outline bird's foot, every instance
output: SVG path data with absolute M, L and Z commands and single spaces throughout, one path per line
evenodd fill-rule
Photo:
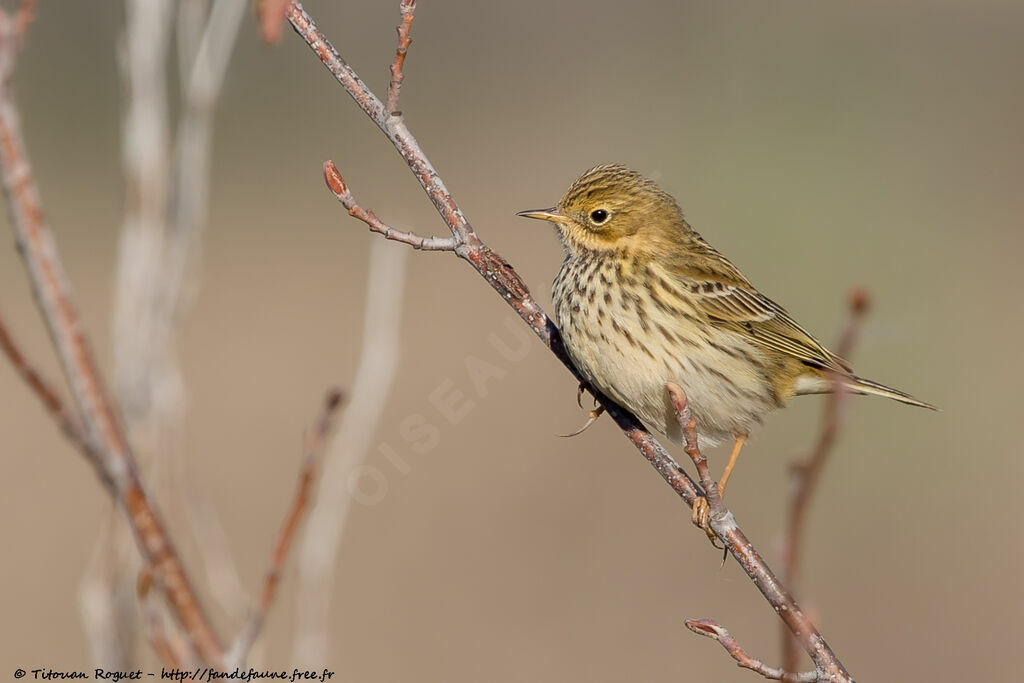
M 580 380 L 577 391 L 577 401 L 578 405 L 582 410 L 582 396 L 585 391 L 589 391 L 594 394 L 588 382 Z M 595 395 L 594 400 L 594 405 L 597 405 Z
M 598 406 L 598 407 L 590 411 L 587 422 L 579 429 L 573 433 L 561 435 L 564 438 L 574 437 L 582 433 L 596 421 L 605 410 L 602 406 Z
M 706 496 L 701 495 L 695 500 L 692 509 L 691 516 L 691 520 L 694 525 L 704 530 L 709 540 L 715 548 L 719 548 L 717 537 L 710 525 L 710 507 Z

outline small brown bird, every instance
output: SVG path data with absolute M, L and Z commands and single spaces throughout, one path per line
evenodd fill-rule
M 758 291 L 739 270 L 690 227 L 675 199 L 648 179 L 621 165 L 602 165 L 585 172 L 569 188 L 555 208 L 519 212 L 522 216 L 555 223 L 567 256 L 553 283 L 554 314 L 570 357 L 589 384 L 628 409 L 649 426 L 679 443 L 682 435 L 666 391 L 666 382 L 675 381 L 685 389 L 701 441 L 710 446 L 735 438 L 732 454 L 719 486 L 723 489 L 745 439 L 764 414 L 797 395 L 829 393 L 838 379 L 851 393 L 880 395 L 911 405 L 935 408 L 900 391 L 854 375 L 849 365 L 804 330 L 783 308 Z

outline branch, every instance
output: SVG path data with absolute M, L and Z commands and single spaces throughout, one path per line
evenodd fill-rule
M 133 531 L 144 560 L 152 566 L 173 613 L 192 640 L 201 657 L 210 662 L 220 661 L 220 645 L 191 587 L 175 550 L 141 483 L 134 458 L 103 387 L 77 312 L 71 300 L 70 290 L 51 232 L 44 218 L 39 197 L 22 138 L 20 120 L 9 84 L 19 37 L 7 14 L 0 12 L 0 163 L 3 185 L 19 250 L 25 263 L 34 295 L 47 325 L 72 391 L 87 439 L 98 456 L 90 459 L 104 485 L 116 501 Z
M 400 359 L 401 316 L 408 251 L 380 240 L 373 240 L 370 250 L 361 344 L 355 377 L 351 390 L 351 402 L 342 418 L 323 460 L 321 480 L 316 502 L 309 513 L 298 549 L 298 578 L 292 660 L 298 667 L 307 662 L 325 661 L 332 651 L 333 641 L 328 637 L 332 613 L 330 609 L 341 542 L 355 502 L 353 477 L 358 476 L 374 445 L 374 436 L 385 413 Z
M 257 0 L 257 14 L 263 40 L 269 44 L 276 44 L 280 39 L 283 28 L 286 10 L 291 0 Z
M 410 32 L 416 4 L 415 0 L 401 0 L 400 9 L 402 20 L 397 30 L 398 36 L 398 41 L 395 58 L 390 68 L 391 78 L 386 95 L 386 112 L 391 115 L 398 113 L 398 103 L 401 86 L 404 80 L 403 68 L 406 55 L 411 42 Z
M 735 557 L 743 563 L 741 556 L 760 559 L 756 551 L 739 529 L 731 512 L 725 505 L 716 483 L 712 480 L 706 459 L 699 449 L 695 422 L 691 416 L 685 393 L 677 383 L 669 382 L 666 386 L 677 419 L 684 435 L 685 450 L 697 467 L 702 485 L 707 494 L 710 511 L 709 524 L 716 534 L 725 543 Z M 811 657 L 816 667 L 813 680 L 832 681 L 852 681 L 842 665 L 806 616 L 801 611 L 784 587 L 769 573 L 755 575 L 744 567 L 782 619 L 785 625 L 799 641 Z M 691 629 L 704 635 L 710 634 L 694 628 L 687 622 Z M 732 653 L 732 649 L 720 638 L 716 638 Z M 694 624 L 715 623 L 694 620 Z M 759 664 L 765 670 L 776 671 Z M 725 630 L 720 630 L 728 637 Z
M 0 320 L 0 348 L 6 355 L 17 372 L 33 391 L 56 422 L 62 433 L 92 461 L 98 462 L 99 455 L 86 438 L 81 426 L 75 417 L 66 407 L 51 383 L 43 377 L 25 357 L 9 333 L 1 317 Z
M 786 683 L 813 683 L 819 680 L 818 671 L 811 671 L 795 674 L 787 673 L 785 669 L 769 667 L 760 661 L 749 656 L 726 629 L 713 620 L 707 619 L 692 619 L 683 623 L 693 632 L 713 639 L 720 643 L 733 658 L 740 667 L 752 670 L 767 679 L 784 681 Z
M 411 232 L 398 230 L 385 224 L 371 211 L 365 209 L 358 205 L 333 161 L 326 161 L 324 165 L 324 177 L 329 188 L 335 195 L 341 204 L 347 209 L 349 214 L 367 224 L 371 231 L 379 233 L 388 239 L 409 245 L 416 249 L 431 251 L 454 251 L 458 245 L 456 238 L 423 237 Z
M 268 612 L 273 602 L 290 547 L 312 497 L 313 489 L 318 472 L 325 439 L 333 428 L 337 414 L 343 400 L 343 394 L 336 388 L 328 392 L 322 412 L 311 432 L 307 433 L 304 446 L 304 461 L 293 500 L 272 551 L 270 566 L 265 576 L 260 597 L 249 619 L 240 631 L 226 658 L 227 669 L 244 666 L 250 650 L 259 635 Z
M 524 282 L 507 262 L 481 242 L 435 170 L 408 129 L 400 112 L 387 113 L 385 107 L 337 52 L 298 3 L 292 1 L 285 14 L 295 30 L 314 51 L 336 79 L 393 144 L 412 171 L 450 229 L 456 241 L 455 253 L 470 263 L 520 316 L 578 380 L 582 379 L 567 355 L 557 329 L 530 294 Z M 711 527 L 755 584 L 801 641 L 807 651 L 819 666 L 819 679 L 825 681 L 848 681 L 852 680 L 822 637 L 800 611 L 760 556 L 743 535 L 730 512 L 711 521 Z M 674 460 L 633 415 L 606 397 L 598 394 L 597 399 L 627 436 L 676 492 L 692 507 L 702 493 Z
M 813 448 L 803 459 L 792 463 L 792 481 L 788 512 L 788 521 L 782 545 L 782 574 L 784 583 L 792 591 L 796 591 L 801 567 L 801 554 L 806 523 L 807 509 L 828 457 L 841 430 L 849 393 L 844 384 L 834 381 L 833 389 L 826 399 L 821 430 Z M 836 353 L 843 358 L 849 358 L 860 331 L 861 324 L 870 306 L 870 298 L 864 290 L 857 289 L 850 293 L 848 317 L 836 347 Z M 782 630 L 781 637 L 783 668 L 787 671 L 795 671 L 798 665 L 799 653 L 792 635 L 786 630 Z

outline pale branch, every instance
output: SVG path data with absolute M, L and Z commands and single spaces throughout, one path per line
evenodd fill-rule
M 120 236 L 112 320 L 114 354 L 111 377 L 122 420 L 138 460 L 146 464 L 148 489 L 163 511 L 169 525 L 181 519 L 202 552 L 197 554 L 196 580 L 207 584 L 209 599 L 238 622 L 247 617 L 249 601 L 226 544 L 218 542 L 219 523 L 200 483 L 189 475 L 184 446 L 186 391 L 179 347 L 180 328 L 196 294 L 204 228 L 207 221 L 211 155 L 216 106 L 247 4 L 245 0 L 125 0 L 125 25 L 119 51 L 123 91 L 122 160 L 126 191 L 125 211 Z M 175 54 L 179 78 L 168 80 L 168 63 Z M 135 570 L 119 568 L 118 581 L 129 580 Z M 102 639 L 101 629 L 87 629 L 90 639 Z M 115 582 L 107 590 L 124 591 Z M 134 618 L 134 613 L 121 615 L 123 620 Z M 94 567 L 86 567 L 87 580 Z
M 713 620 L 707 619 L 693 619 L 683 622 L 693 632 L 713 639 L 720 643 L 740 667 L 751 670 L 770 680 L 779 680 L 785 683 L 814 683 L 819 680 L 818 671 L 811 671 L 796 673 L 788 673 L 785 669 L 770 667 L 748 655 L 726 629 Z
M 707 522 L 741 564 L 751 556 L 756 557 L 762 567 L 767 570 L 756 551 L 739 529 L 731 512 L 725 505 L 716 483 L 712 480 L 707 462 L 699 448 L 695 422 L 692 418 L 684 390 L 677 384 L 669 382 L 666 386 L 678 423 L 684 435 L 685 450 L 698 470 L 702 486 L 707 493 L 707 503 L 711 511 Z M 783 585 L 770 573 L 760 575 L 760 581 L 744 566 L 785 624 L 811 657 L 815 665 L 814 681 L 853 681 L 825 641 L 818 633 L 808 617 L 804 615 Z M 742 556 L 734 547 L 747 554 Z
M 208 662 L 220 662 L 221 646 L 187 578 L 178 556 L 142 484 L 136 463 L 112 405 L 103 387 L 81 322 L 72 301 L 70 288 L 51 232 L 45 220 L 30 164 L 24 146 L 20 120 L 10 83 L 21 34 L 6 13 L 0 12 L 0 163 L 3 185 L 18 247 L 24 261 L 35 298 L 46 323 L 72 392 L 87 439 L 98 454 L 93 463 L 101 480 L 114 498 L 130 526 L 145 561 L 152 566 L 172 612 L 190 638 L 200 656 Z
M 381 234 L 387 239 L 406 244 L 416 249 L 431 251 L 455 251 L 457 244 L 456 237 L 443 238 L 434 236 L 424 237 L 411 232 L 399 230 L 385 224 L 370 210 L 365 209 L 358 205 L 333 161 L 326 161 L 324 165 L 324 177 L 329 188 L 352 217 L 362 221 L 368 225 L 371 231 Z
M 583 379 L 568 357 L 556 327 L 531 296 L 524 282 L 507 262 L 481 242 L 441 179 L 408 129 L 400 111 L 390 112 L 342 58 L 299 4 L 292 1 L 286 11 L 286 18 L 358 105 L 378 126 L 399 152 L 450 229 L 456 241 L 455 253 L 470 263 L 520 316 L 579 381 Z M 797 636 L 818 667 L 817 675 L 821 681 L 848 681 L 852 680 L 828 645 L 806 617 L 798 609 L 764 561 L 741 532 L 730 512 L 710 521 L 711 527 L 762 593 Z M 632 414 L 603 395 L 597 399 L 617 424 L 675 491 L 692 507 L 703 493 L 675 461 Z
M 355 374 L 351 387 L 351 403 L 345 411 L 323 457 L 316 499 L 307 516 L 298 546 L 295 612 L 291 659 L 297 667 L 307 662 L 326 661 L 336 645 L 330 636 L 331 602 L 336 590 L 337 568 L 343 538 L 357 500 L 358 476 L 373 452 L 378 427 L 388 412 L 388 400 L 393 388 L 400 360 L 402 309 L 409 251 L 380 240 L 373 240 L 370 245 L 364 302 L 361 340 Z
M 832 391 L 826 398 L 821 429 L 812 449 L 805 457 L 791 464 L 792 477 L 786 527 L 782 545 L 782 577 L 785 584 L 794 593 L 797 589 L 801 567 L 801 554 L 806 526 L 806 516 L 810 501 L 818 483 L 826 461 L 841 430 L 849 395 L 845 384 L 835 380 Z M 849 296 L 848 315 L 836 346 L 836 354 L 843 358 L 849 359 L 860 331 L 863 320 L 870 306 L 870 297 L 863 289 L 855 289 Z M 798 667 L 799 653 L 794 639 L 786 628 L 781 633 L 782 665 L 785 671 L 794 671 Z
M 337 415 L 344 398 L 340 390 L 332 389 L 327 394 L 321 414 L 305 438 L 303 450 L 303 464 L 294 496 L 271 552 L 270 566 L 265 576 L 260 596 L 246 623 L 242 627 L 226 656 L 226 668 L 241 667 L 245 665 L 250 650 L 261 632 L 267 614 L 275 598 L 279 582 L 294 538 L 312 498 L 327 435 L 333 430 Z
M 143 625 L 147 641 L 157 657 L 166 668 L 173 669 L 180 669 L 184 665 L 192 666 L 192 654 L 183 648 L 183 644 L 179 643 L 177 649 L 172 643 L 165 631 L 161 614 L 151 590 L 153 581 L 152 573 L 150 569 L 144 566 L 140 571 L 136 584 L 136 593 L 138 604 L 143 616 Z

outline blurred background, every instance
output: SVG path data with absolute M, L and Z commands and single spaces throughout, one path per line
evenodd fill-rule
M 1024 4 L 999 0 L 832 3 L 775 2 L 420 3 L 401 98 L 406 120 L 483 239 L 511 262 L 550 312 L 549 285 L 563 255 L 549 226 L 515 218 L 515 211 L 553 204 L 576 174 L 599 162 L 622 161 L 653 177 L 679 199 L 692 225 L 817 336 L 834 343 L 852 286 L 869 289 L 875 302 L 853 359 L 860 373 L 941 405 L 937 414 L 871 398 L 857 398 L 812 505 L 800 602 L 817 617 L 824 635 L 859 681 L 1019 680 L 1022 588 L 1020 416 L 1024 145 Z M 754 657 L 779 663 L 778 620 L 733 560 L 725 563 L 689 521 L 689 511 L 606 418 L 575 439 L 557 438 L 583 424 L 572 378 L 469 267 L 449 254 L 411 253 L 406 261 L 397 372 L 378 427 L 366 436 L 371 480 L 349 513 L 328 598 L 330 651 L 326 661 L 293 661 L 298 554 L 291 557 L 262 639 L 262 666 L 336 669 L 340 681 L 756 680 L 715 644 L 684 629 L 686 617 L 715 617 Z M 172 434 L 186 474 L 214 508 L 243 588 L 256 594 L 300 464 L 302 437 L 329 385 L 353 386 L 363 330 L 371 236 L 323 188 L 321 162 L 334 159 L 361 204 L 394 226 L 443 235 L 445 227 L 391 146 L 289 29 L 275 48 L 265 45 L 247 8 L 214 118 L 208 219 L 177 339 L 181 413 Z M 116 360 L 112 327 L 121 225 L 131 201 L 122 167 L 123 86 L 116 55 L 125 25 L 124 10 L 90 0 L 41 4 L 14 79 L 29 151 L 79 308 L 110 385 Z M 0 564 L 0 668 L 92 669 L 79 613 L 79 587 L 111 505 L 86 461 L 68 445 L 5 360 L 0 363 L 0 506 L 6 559 Z M 811 396 L 772 416 L 749 444 L 729 488 L 729 504 L 754 544 L 777 565 L 791 459 L 807 451 L 817 433 L 823 400 Z M 393 51 L 398 2 L 308 3 L 307 10 L 371 88 L 383 97 Z M 14 248 L 0 250 L 0 312 L 37 363 L 56 379 L 60 373 Z M 190 524 L 173 502 L 166 505 L 171 529 L 226 641 L 240 624 L 205 578 Z M 412 439 L 402 422 L 429 426 L 435 439 Z M 464 415 L 453 421 L 438 396 L 454 401 Z M 143 662 L 158 667 L 144 643 L 137 644 Z M 728 452 L 709 452 L 716 473 Z M 169 501 L 193 495 L 171 487 Z

